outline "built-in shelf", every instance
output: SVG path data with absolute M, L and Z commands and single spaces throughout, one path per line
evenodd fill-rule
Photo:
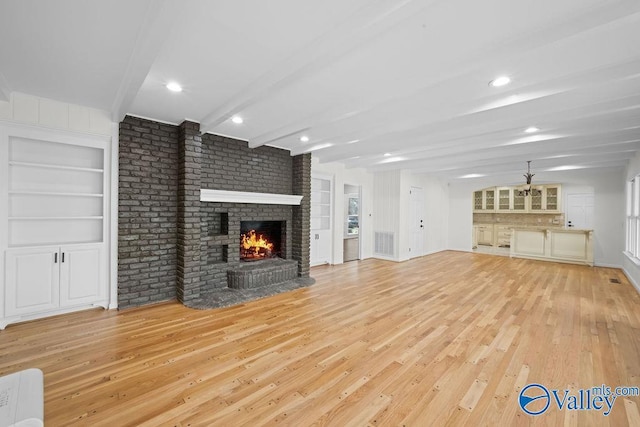
M 91 197 L 102 198 L 104 194 L 94 193 L 74 193 L 50 192 L 28 191 L 21 191 L 13 190 L 8 193 L 12 195 L 22 195 L 45 196 L 53 196 L 74 197 Z
M 286 205 L 300 205 L 303 196 L 297 195 L 292 195 L 268 193 L 246 192 L 219 190 L 204 189 L 200 189 L 200 201 L 205 202 L 218 202 L 241 203 L 269 204 Z
M 102 169 L 92 168 L 78 167 L 72 166 L 60 165 L 41 163 L 37 163 L 17 161 L 10 161 L 9 164 L 11 166 L 20 166 L 38 168 L 42 168 L 62 170 L 78 171 L 99 173 L 103 173 L 105 171 Z
M 104 216 L 37 216 L 35 217 L 9 217 L 8 220 L 102 220 Z

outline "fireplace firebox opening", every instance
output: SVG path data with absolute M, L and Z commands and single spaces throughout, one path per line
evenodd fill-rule
M 240 261 L 253 261 L 277 257 L 284 258 L 283 231 L 285 228 L 282 221 L 241 221 L 240 232 Z

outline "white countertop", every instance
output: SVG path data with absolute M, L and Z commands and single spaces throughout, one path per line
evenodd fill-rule
M 509 227 L 514 230 L 527 231 L 536 231 L 547 232 L 545 231 L 567 232 L 584 233 L 593 232 L 593 229 L 583 229 L 572 227 L 540 227 L 518 226 Z

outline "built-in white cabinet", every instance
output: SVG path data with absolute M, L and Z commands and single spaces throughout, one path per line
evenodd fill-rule
M 0 159 L 3 182 L 0 186 L 0 197 L 4 201 L 0 210 L 0 223 L 6 232 L 0 234 L 0 249 L 3 253 L 4 270 L 2 288 L 0 292 L 0 329 L 13 322 L 37 318 L 97 305 L 107 307 L 109 298 L 106 245 L 108 202 L 108 138 L 9 128 L 0 134 Z
M 55 309 L 59 307 L 59 266 L 58 261 L 59 247 L 43 247 L 32 249 L 18 249 L 6 251 L 5 316 L 17 316 Z
M 6 251 L 5 315 L 9 317 L 26 315 L 84 304 L 97 304 L 106 298 L 104 282 L 105 275 L 101 244 L 58 246 L 49 246 L 34 248 L 11 249 Z
M 328 264 L 331 260 L 331 235 L 332 231 L 331 224 L 331 202 L 332 198 L 331 191 L 331 180 L 323 177 L 312 177 L 311 195 L 310 239 L 310 265 Z

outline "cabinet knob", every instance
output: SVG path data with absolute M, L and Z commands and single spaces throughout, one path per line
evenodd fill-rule
M 54 263 L 57 263 L 58 261 L 58 253 L 56 253 L 58 252 L 54 253 Z

